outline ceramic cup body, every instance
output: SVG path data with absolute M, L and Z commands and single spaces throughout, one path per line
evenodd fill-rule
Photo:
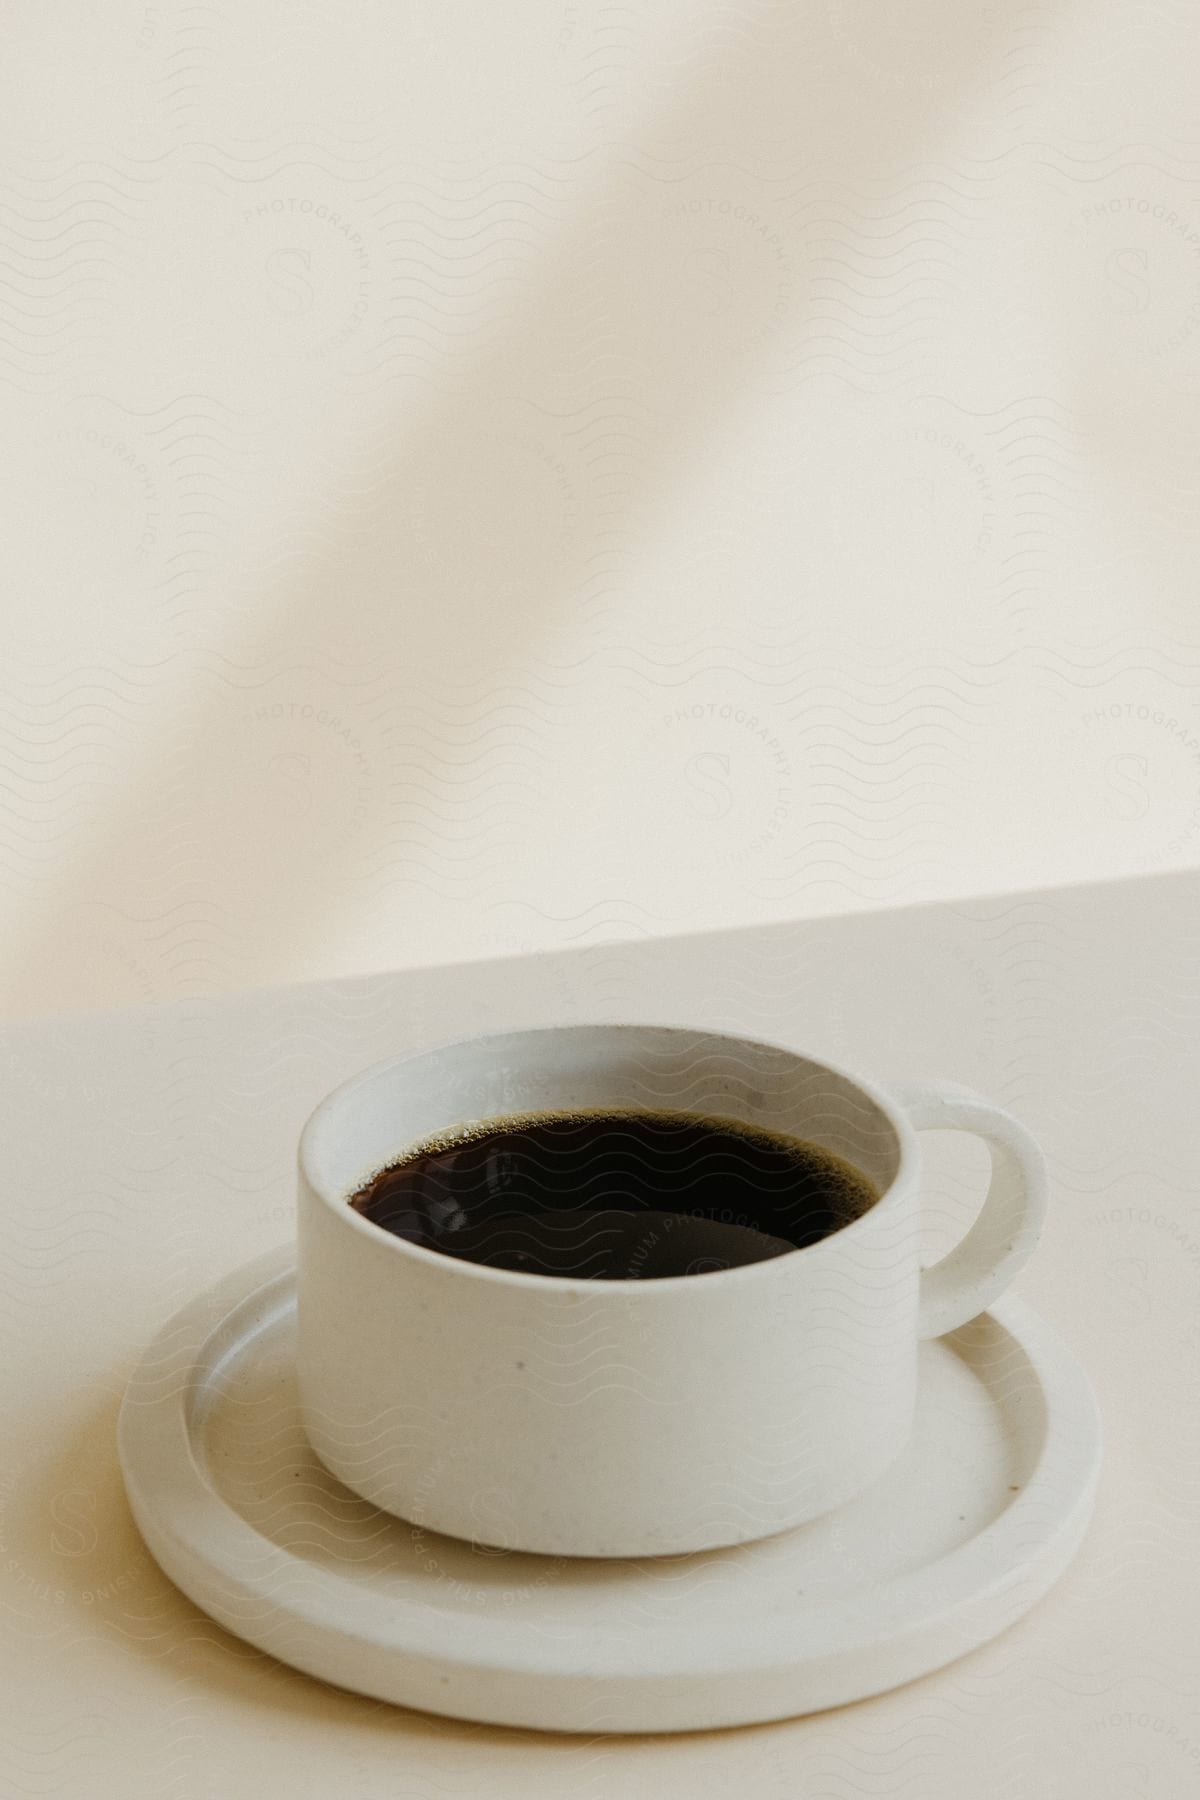
M 963 1322 L 985 1308 L 1032 1249 L 1045 1187 L 1037 1149 L 1014 1121 L 965 1090 L 925 1085 L 898 1099 L 865 1080 L 781 1047 L 689 1029 L 599 1025 L 552 1028 L 451 1044 L 379 1064 L 335 1091 L 312 1116 L 301 1139 L 298 1226 L 299 1382 L 305 1429 L 321 1460 L 354 1492 L 421 1527 L 500 1548 L 579 1556 L 639 1556 L 699 1550 L 756 1539 L 823 1514 L 872 1483 L 902 1450 L 915 1408 L 918 1339 Z M 592 1107 L 680 1110 L 720 1116 L 814 1140 L 855 1164 L 877 1187 L 881 1198 L 855 1221 L 816 1244 L 741 1268 L 649 1280 L 599 1281 L 508 1272 L 459 1260 L 397 1238 L 349 1208 L 348 1196 L 373 1173 L 431 1134 L 494 1116 Z M 949 1258 L 924 1277 L 920 1265 L 920 1162 L 914 1122 L 977 1130 L 993 1148 L 993 1181 L 977 1224 Z

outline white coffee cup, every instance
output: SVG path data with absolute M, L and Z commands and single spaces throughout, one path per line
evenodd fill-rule
M 1000 1108 L 954 1084 L 924 1081 L 885 1091 L 870 1081 L 785 1048 L 700 1030 L 599 1024 L 526 1031 L 445 1045 L 383 1062 L 348 1081 L 319 1105 L 301 1135 L 298 1231 L 299 1381 L 305 1429 L 320 1459 L 351 1490 L 420 1527 L 504 1549 L 592 1557 L 676 1554 L 753 1540 L 820 1516 L 870 1485 L 898 1455 L 910 1434 L 916 1394 L 918 1340 L 951 1331 L 985 1310 L 1034 1249 L 1046 1203 L 1043 1156 L 1027 1132 Z M 628 1107 L 721 1116 L 816 1142 L 854 1164 L 880 1191 L 875 1205 L 819 1242 L 741 1267 L 648 1280 L 596 1280 L 505 1271 L 447 1255 L 394 1235 L 349 1206 L 349 1196 L 373 1174 L 431 1136 L 484 1119 L 534 1112 Z M 988 1143 L 993 1167 L 981 1213 L 957 1246 L 931 1269 L 920 1268 L 921 1169 L 917 1129 L 971 1131 Z

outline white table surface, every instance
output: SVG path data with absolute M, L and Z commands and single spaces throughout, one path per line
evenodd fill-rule
M 812 1800 L 1183 1800 L 1200 1790 L 1200 1225 L 1193 1195 L 1198 1129 L 1200 877 L 1178 874 L 1122 884 L 440 970 L 21 1025 L 0 1038 L 6 1149 L 0 1572 L 3 1667 L 0 1794 L 225 1800 L 281 1794 L 300 1800 L 428 1800 L 481 1795 Z M 116 1467 L 112 1432 L 123 1384 L 146 1338 L 199 1286 L 290 1235 L 294 1138 L 306 1113 L 330 1084 L 390 1051 L 463 1032 L 590 1017 L 706 1024 L 777 1037 L 888 1077 L 941 1072 L 1007 1102 L 1043 1139 L 1054 1180 L 1049 1229 L 1018 1289 L 1058 1325 L 1093 1377 L 1108 1446 L 1096 1519 L 1083 1553 L 1061 1584 L 1024 1622 L 960 1663 L 886 1697 L 809 1719 L 718 1734 L 586 1740 L 498 1730 L 408 1713 L 327 1688 L 238 1643 L 182 1599 L 147 1557 L 129 1520 Z M 974 1146 L 930 1138 L 932 1243 L 961 1220 L 981 1177 Z

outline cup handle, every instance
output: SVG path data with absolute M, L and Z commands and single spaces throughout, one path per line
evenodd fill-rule
M 961 1241 L 937 1263 L 921 1272 L 918 1331 L 920 1338 L 938 1337 L 968 1322 L 993 1303 L 1027 1261 L 1038 1240 L 1046 1208 L 1047 1182 L 1044 1156 L 1035 1140 L 1010 1114 L 969 1089 L 950 1082 L 927 1080 L 898 1085 L 892 1092 L 917 1129 L 967 1130 L 983 1139 L 992 1155 L 990 1180 L 981 1211 Z

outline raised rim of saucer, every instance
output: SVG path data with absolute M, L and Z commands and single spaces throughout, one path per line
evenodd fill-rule
M 773 1576 L 768 1605 L 760 1582 L 748 1582 L 738 1604 L 737 1575 L 726 1574 L 706 1613 L 703 1580 L 690 1584 L 691 1606 L 662 1604 L 662 1582 L 648 1615 L 633 1584 L 626 1616 L 602 1619 L 581 1586 L 574 1612 L 564 1616 L 561 1599 L 539 1619 L 536 1579 L 524 1604 L 442 1605 L 416 1569 L 399 1596 L 395 1582 L 365 1583 L 275 1542 L 241 1513 L 211 1477 L 205 1443 L 242 1360 L 292 1322 L 295 1254 L 290 1245 L 254 1260 L 199 1295 L 168 1321 L 147 1348 L 127 1388 L 118 1427 L 120 1461 L 135 1521 L 160 1567 L 195 1603 L 242 1639 L 314 1675 L 379 1699 L 482 1722 L 565 1731 L 656 1732 L 721 1727 L 791 1716 L 868 1697 L 943 1666 L 996 1635 L 1033 1606 L 1061 1575 L 1085 1535 L 1102 1456 L 1100 1421 L 1089 1383 L 1058 1335 L 1025 1304 L 1009 1298 L 928 1352 L 958 1355 L 982 1381 L 1023 1463 L 996 1516 L 946 1551 L 898 1573 L 833 1596 L 786 1591 L 789 1549 L 810 1527 L 770 1540 Z M 587 1567 L 594 1582 L 636 1584 L 648 1571 L 738 1555 L 737 1551 Z M 950 1408 L 933 1421 L 960 1473 L 970 1469 L 969 1425 Z M 513 1556 L 513 1566 L 535 1570 L 553 1559 Z

